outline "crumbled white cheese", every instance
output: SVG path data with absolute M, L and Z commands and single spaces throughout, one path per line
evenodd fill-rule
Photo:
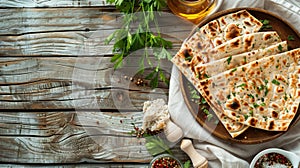
M 170 117 L 167 104 L 165 102 L 163 99 L 156 99 L 156 100 L 144 102 L 143 110 L 144 114 L 143 121 L 142 129 L 144 130 L 148 129 L 152 131 L 164 129 L 168 120 L 170 119 Z

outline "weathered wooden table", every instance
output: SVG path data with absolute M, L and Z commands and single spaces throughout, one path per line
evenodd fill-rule
M 142 110 L 143 102 L 157 97 L 164 97 L 167 101 L 168 87 L 162 84 L 154 90 L 147 86 L 136 86 L 133 82 L 129 82 L 128 87 L 124 87 L 112 84 L 111 76 L 116 74 L 110 61 L 112 45 L 104 45 L 104 40 L 118 25 L 121 14 L 116 11 L 114 7 L 106 4 L 104 0 L 0 0 L 0 8 L 0 136 L 0 167 L 23 166 L 28 167 L 57 166 L 62 164 L 66 167 L 84 167 L 88 166 L 99 167 L 146 167 L 152 156 L 147 152 L 144 139 L 134 137 L 128 134 L 133 128 L 131 122 L 141 126 L 142 120 Z M 173 41 L 173 53 L 177 51 L 183 40 L 189 33 L 193 25 L 178 19 L 163 19 L 160 25 L 169 40 Z M 175 145 L 172 149 L 178 158 L 187 159 L 186 155 Z M 166 61 L 164 65 L 166 69 L 171 69 L 171 63 Z

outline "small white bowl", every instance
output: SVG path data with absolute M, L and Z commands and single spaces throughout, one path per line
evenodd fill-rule
M 277 148 L 270 148 L 265 150 L 264 150 L 258 153 L 252 160 L 250 164 L 250 168 L 254 168 L 254 166 L 258 159 L 265 154 L 270 153 L 278 153 L 284 156 L 291 161 L 292 164 L 294 168 L 298 168 L 300 160 L 299 156 L 298 156 L 294 153 L 284 150 Z

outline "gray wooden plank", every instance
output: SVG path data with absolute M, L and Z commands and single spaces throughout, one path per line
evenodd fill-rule
M 31 163 L 69 163 L 92 162 L 106 163 L 107 162 L 127 162 L 144 163 L 148 162 L 152 157 L 148 152 L 145 146 L 145 139 L 136 137 L 128 134 L 133 128 L 132 123 L 136 123 L 137 126 L 141 127 L 143 114 L 140 112 L 128 112 L 118 113 L 90 111 L 72 112 L 20 112 L 16 113 L 8 112 L 0 112 L 1 125 L 0 148 L 2 152 L 0 154 L 0 162 Z M 180 151 L 179 144 L 172 143 L 168 143 L 171 150 L 173 150 L 174 154 L 181 159 L 186 159 L 184 152 Z
M 110 57 L 65 57 L 61 58 L 55 57 L 31 57 L 27 58 L 4 58 L 0 59 L 0 108 L 3 109 L 91 109 L 141 109 L 143 102 L 152 98 L 163 97 L 167 97 L 168 87 L 161 81 L 158 89 L 154 90 L 149 86 L 149 80 L 145 80 L 145 86 L 139 86 L 135 83 L 139 75 L 137 75 L 137 59 L 132 59 L 136 61 L 129 62 L 121 69 L 114 70 L 110 61 Z M 170 61 L 165 60 L 161 64 L 161 68 L 170 74 L 172 65 Z M 139 76 L 142 78 L 151 72 L 146 70 L 144 74 Z M 125 78 L 125 76 L 134 77 L 133 82 Z
M 3 164 L 5 163 L 1 164 L 0 163 L 0 167 L 3 168 L 13 168 L 17 167 L 28 168 L 88 168 L 86 167 L 91 168 L 148 168 L 148 164 L 146 163 L 87 163 L 61 164 L 21 164 L 8 164 L 10 163 Z
M 4 1 L 0 1 L 0 6 L 3 7 L 21 7 L 19 8 L 28 7 L 81 7 L 100 6 L 107 6 L 111 4 L 107 4 L 105 0 L 30 0 L 6 0 Z
M 0 12 L 1 17 L 0 20 L 0 35 L 18 35 L 38 33 L 66 31 L 83 31 L 81 32 L 99 30 L 104 31 L 113 30 L 117 28 L 121 28 L 123 18 L 121 13 L 115 12 L 110 12 L 105 9 L 107 8 L 92 7 L 94 8 L 23 8 L 15 8 L 1 9 Z M 190 32 L 194 25 L 191 23 L 179 18 L 173 14 L 169 12 L 163 12 L 157 16 L 158 22 L 162 33 L 175 32 L 181 32 L 186 37 L 185 31 Z M 132 24 L 133 28 L 138 26 L 138 22 Z M 155 25 L 150 25 L 155 32 Z M 142 15 L 142 13 L 135 13 L 135 15 Z

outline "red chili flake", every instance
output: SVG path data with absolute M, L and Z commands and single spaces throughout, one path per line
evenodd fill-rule
M 276 165 L 274 164 L 279 164 L 287 166 L 292 166 L 292 163 L 284 156 L 278 153 L 269 153 L 267 154 L 266 154 L 260 157 L 255 164 L 254 168 L 260 168 L 266 166 L 266 165 L 271 166 Z
M 160 158 L 153 162 L 152 166 L 150 167 L 153 168 L 180 168 L 180 164 L 174 159 L 170 157 L 164 157 Z

